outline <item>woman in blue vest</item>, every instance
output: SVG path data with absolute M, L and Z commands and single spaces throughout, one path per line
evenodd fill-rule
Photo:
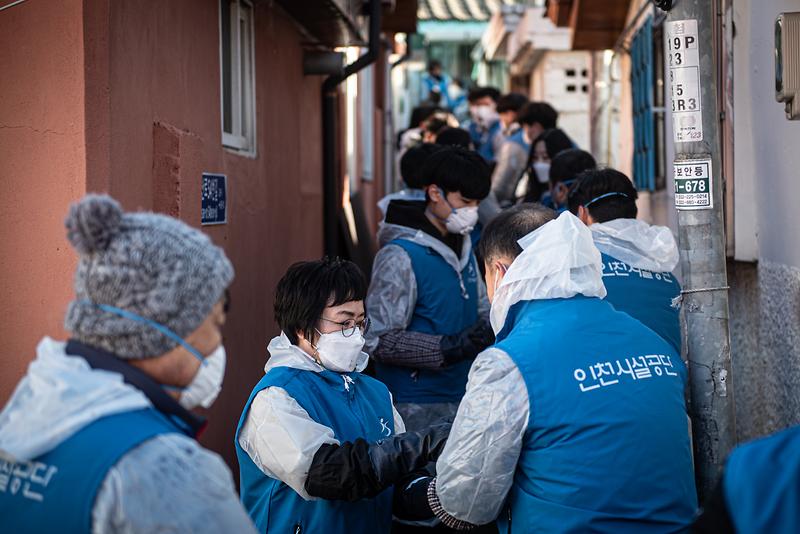
M 452 418 L 463 395 L 472 358 L 494 339 L 487 321 L 488 303 L 473 253 L 469 233 L 477 221 L 477 203 L 489 193 L 488 166 L 479 155 L 463 149 L 448 147 L 429 156 L 423 172 L 428 200 L 422 202 L 392 201 L 378 235 L 381 247 L 375 259 L 366 307 L 374 324 L 369 334 L 367 347 L 376 362 L 376 377 L 388 386 L 409 429 L 423 429 L 441 418 Z
M 260 532 L 318 533 L 388 532 L 391 523 L 393 494 L 391 486 L 402 477 L 434 460 L 446 439 L 448 424 L 418 433 L 406 433 L 402 419 L 393 407 L 391 394 L 382 383 L 362 374 L 369 356 L 361 351 L 368 324 L 363 305 L 367 284 L 359 268 L 351 262 L 328 258 L 318 261 L 302 262 L 291 266 L 277 286 L 274 311 L 282 333 L 270 342 L 265 374 L 253 390 L 242 413 L 236 433 L 235 445 L 240 469 L 241 499 Z
M 523 204 L 502 213 L 486 229 L 480 245 L 485 260 L 487 284 L 492 301 L 491 320 L 498 342 L 477 357 L 470 372 L 470 380 L 447 444 L 437 464 L 437 479 L 414 486 L 427 495 L 430 509 L 446 524 L 455 528 L 487 523 L 499 516 L 499 532 L 541 533 L 564 532 L 682 532 L 692 521 L 696 507 L 691 451 L 683 394 L 687 372 L 678 354 L 658 335 L 605 301 L 599 253 L 592 243 L 591 232 L 573 215 L 565 212 L 555 220 L 551 209 Z
M 722 477 L 715 491 L 706 499 L 703 512 L 694 525 L 692 531 L 699 534 L 756 533 L 785 534 L 797 533 L 800 522 L 800 433 L 800 426 L 796 426 L 769 436 L 741 445 L 730 454 Z
M 672 273 L 679 261 L 678 247 L 671 230 L 667 227 L 652 225 L 637 219 L 637 192 L 630 179 L 622 173 L 613 169 L 600 169 L 581 174 L 568 199 L 570 210 L 589 226 L 595 244 L 602 254 L 604 284 L 607 291 L 607 300 L 619 311 L 627 313 L 650 328 L 671 344 L 678 354 L 681 350 L 680 313 L 677 301 L 682 288 Z
M 550 191 L 550 170 L 553 159 L 561 152 L 576 147 L 574 143 L 564 131 L 559 128 L 552 128 L 542 132 L 539 136 L 534 139 L 530 146 L 530 151 L 523 176 L 517 185 L 515 200 L 521 199 L 525 202 L 541 202 Z
M 38 344 L 36 357 L 0 416 L 0 528 L 3 532 L 136 533 L 175 532 L 255 532 L 237 497 L 230 471 L 219 456 L 203 448 L 194 440 L 206 422 L 189 411 L 198 406 L 210 407 L 220 390 L 227 360 L 220 331 L 225 320 L 225 292 L 233 277 L 233 268 L 223 252 L 202 233 L 173 218 L 150 213 L 124 213 L 118 203 L 106 196 L 89 195 L 73 206 L 66 221 L 68 239 L 80 255 L 74 283 L 77 298 L 68 307 L 65 323 L 71 339 L 65 343 L 46 337 Z
M 497 164 L 492 174 L 490 195 L 480 204 L 479 213 L 481 224 L 485 226 L 503 208 L 509 207 L 517 202 L 517 190 L 518 186 L 523 178 L 528 164 L 532 140 L 537 139 L 540 134 L 546 130 L 557 127 L 558 112 L 548 104 L 544 102 L 530 102 L 523 106 L 516 115 L 516 120 L 520 127 L 514 134 L 506 138 L 498 152 Z

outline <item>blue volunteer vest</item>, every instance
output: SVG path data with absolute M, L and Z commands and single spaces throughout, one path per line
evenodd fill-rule
M 91 423 L 50 451 L 29 462 L 12 463 L 0 460 L 0 521 L 3 532 L 53 532 L 90 533 L 92 529 L 92 513 L 96 496 L 109 470 L 128 452 L 142 443 L 160 434 L 181 433 L 180 428 L 154 409 L 144 409 L 104 417 Z
M 513 359 L 525 382 L 530 400 L 530 416 L 506 510 L 500 514 L 500 532 L 637 532 L 679 532 L 691 522 L 697 506 L 684 395 L 686 368 L 669 344 L 635 320 L 600 299 L 580 296 L 571 298 L 520 302 L 512 308 L 496 345 Z
M 796 533 L 800 522 L 800 484 L 800 425 L 738 447 L 732 452 L 727 462 L 723 479 L 723 489 L 727 510 L 737 532 L 746 533 Z
M 471 121 L 468 126 L 468 131 L 476 151 L 488 162 L 493 163 L 496 158 L 492 141 L 494 137 L 503 128 L 499 120 L 491 125 L 488 130 L 484 130 L 476 123 Z
M 672 307 L 672 300 L 680 295 L 681 286 L 671 273 L 658 273 L 637 269 L 606 254 L 602 254 L 603 270 L 603 281 L 607 291 L 607 299 L 617 310 L 628 314 L 639 321 L 662 337 L 680 354 L 681 348 L 680 313 L 678 308 Z
M 524 149 L 526 154 L 530 151 L 531 145 L 525 141 L 523 128 L 522 127 L 506 139 L 510 142 L 516 143 Z
M 459 276 L 443 257 L 431 248 L 402 239 L 390 242 L 406 251 L 410 258 L 417 286 L 417 298 L 414 311 L 407 330 L 435 335 L 457 334 L 477 321 L 477 266 L 473 255 Z M 464 394 L 471 361 L 466 360 L 440 370 L 429 370 L 389 365 L 379 362 L 375 363 L 376 377 L 387 385 L 397 403 L 436 403 L 459 402 Z
M 281 387 L 304 409 L 313 420 L 332 429 L 339 443 L 352 442 L 359 438 L 372 442 L 394 435 L 394 422 L 392 406 L 389 393 L 384 385 L 370 377 L 355 372 L 344 375 L 327 370 L 319 372 L 282 367 L 277 367 L 269 370 L 254 388 L 248 400 L 237 427 L 235 445 L 240 471 L 240 492 L 242 503 L 260 532 L 301 534 L 310 533 L 390 532 L 392 516 L 392 487 L 386 490 L 376 497 L 353 502 L 326 500 L 306 501 L 290 487 L 278 480 L 267 476 L 253 463 L 249 456 L 239 445 L 239 436 L 254 398 L 261 391 L 270 387 Z M 345 375 L 353 381 L 345 387 Z
M 496 155 L 494 151 L 494 144 L 493 142 L 494 136 L 500 134 L 502 126 L 499 120 L 498 120 L 489 127 L 488 131 L 484 132 L 481 138 L 481 144 L 479 148 L 476 147 L 478 153 L 488 162 L 493 163 L 496 159 Z
M 470 232 L 469 237 L 471 241 L 473 251 L 476 251 L 479 242 L 481 237 L 483 228 L 483 225 L 479 220 L 476 224 L 472 231 Z

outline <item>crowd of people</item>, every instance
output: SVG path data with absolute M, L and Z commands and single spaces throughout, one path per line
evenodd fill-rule
M 274 314 L 280 334 L 270 341 L 263 377 L 256 377 L 232 440 L 239 466 L 239 493 L 222 458 L 200 446 L 195 439 L 205 422 L 191 410 L 212 405 L 221 388 L 227 361 L 222 336 L 234 270 L 224 252 L 199 231 L 165 215 L 125 212 L 110 196 L 89 195 L 72 206 L 66 221 L 67 237 L 79 254 L 75 291 L 65 319 L 69 341 L 43 338 L 27 373 L 0 414 L 0 512 L 3 532 L 367 532 L 573 532 L 790 531 L 797 512 L 794 477 L 754 480 L 751 469 L 771 469 L 772 457 L 798 440 L 792 432 L 738 449 L 705 514 L 698 515 L 678 306 L 681 288 L 672 272 L 680 259 L 672 231 L 637 220 L 637 192 L 628 176 L 601 166 L 557 126 L 558 114 L 550 104 L 479 87 L 468 94 L 470 120 L 461 127 L 447 109 L 428 105 L 415 110 L 411 128 L 400 136 L 399 168 L 405 187 L 381 200 L 377 252 L 369 281 L 354 263 L 333 257 L 291 264 L 275 289 Z

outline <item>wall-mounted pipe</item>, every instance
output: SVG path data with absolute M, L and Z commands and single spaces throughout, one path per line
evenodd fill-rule
M 404 54 L 397 60 L 391 64 L 390 69 L 394 69 L 395 68 L 406 61 L 411 58 L 413 52 L 412 45 L 412 39 L 415 34 L 409 32 L 406 36 L 406 49 Z
M 322 85 L 323 183 L 323 229 L 324 249 L 325 255 L 334 256 L 339 254 L 339 215 L 341 207 L 341 193 L 337 160 L 338 133 L 337 114 L 337 86 L 347 78 L 373 63 L 377 60 L 380 48 L 381 18 L 382 0 L 369 0 L 369 30 L 367 51 L 355 61 L 345 67 L 343 74 L 329 76 Z

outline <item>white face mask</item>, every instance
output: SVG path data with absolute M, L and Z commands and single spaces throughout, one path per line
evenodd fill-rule
M 499 115 L 494 107 L 487 105 L 482 105 L 477 107 L 478 122 L 485 127 L 487 127 L 492 123 L 499 119 Z
M 322 366 L 329 370 L 342 373 L 349 373 L 356 369 L 365 340 L 359 328 L 351 336 L 347 337 L 340 331 L 324 334 L 320 333 L 320 337 L 317 343 L 314 347 L 317 351 L 319 360 Z
M 226 367 L 226 353 L 224 345 L 220 345 L 216 350 L 203 360 L 200 367 L 189 385 L 182 389 L 179 399 L 179 403 L 188 410 L 201 406 L 208 409 L 215 401 L 221 389 Z
M 477 223 L 479 218 L 477 206 L 468 206 L 457 209 L 453 208 L 452 211 L 445 221 L 446 230 L 451 233 L 465 235 L 470 233 Z
M 534 162 L 533 166 L 538 182 L 543 184 L 549 182 L 550 162 Z

